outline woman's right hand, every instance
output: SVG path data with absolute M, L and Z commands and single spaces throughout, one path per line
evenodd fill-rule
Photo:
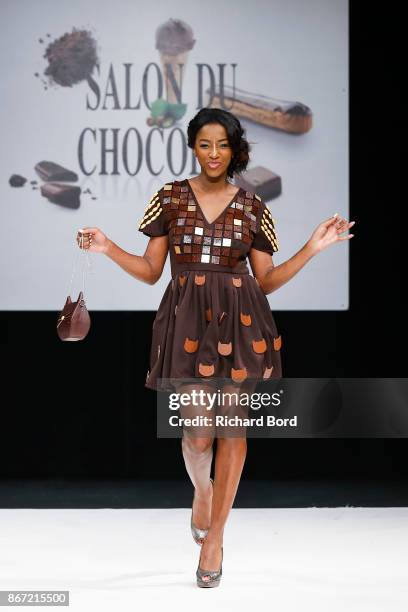
M 109 241 L 108 237 L 97 227 L 85 227 L 78 231 L 76 240 L 80 249 L 83 243 L 83 249 L 93 252 L 106 253 Z M 81 240 L 83 235 L 83 241 Z

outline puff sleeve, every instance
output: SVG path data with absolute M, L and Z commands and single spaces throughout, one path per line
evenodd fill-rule
M 167 219 L 167 216 L 164 209 L 163 202 L 164 189 L 162 188 L 155 192 L 151 198 L 144 211 L 142 219 L 139 221 L 138 230 L 150 237 L 167 235 L 169 231 Z
M 279 249 L 275 227 L 275 221 L 272 217 L 271 212 L 263 200 L 260 200 L 260 205 L 257 217 L 256 233 L 252 243 L 252 248 L 266 252 L 272 255 Z

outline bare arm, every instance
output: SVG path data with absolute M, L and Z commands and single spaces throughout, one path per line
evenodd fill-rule
M 277 266 L 274 266 L 272 256 L 268 253 L 252 248 L 249 253 L 249 258 L 252 271 L 264 293 L 268 294 L 274 291 L 290 280 L 314 255 L 331 245 L 339 241 L 347 240 L 353 237 L 353 234 L 348 234 L 344 236 L 339 235 L 355 224 L 355 221 L 349 222 L 335 214 L 334 216 L 319 224 L 310 238 L 300 250 L 288 260 Z
M 311 258 L 315 253 L 307 242 L 299 251 L 288 260 L 277 266 L 273 264 L 272 256 L 268 253 L 252 248 L 249 253 L 249 261 L 254 275 L 258 281 L 259 285 L 265 294 L 269 294 L 276 290 L 291 279 Z
M 149 241 L 143 256 L 134 255 L 125 251 L 111 240 L 109 238 L 105 254 L 116 263 L 124 270 L 136 278 L 151 285 L 155 284 L 161 276 L 164 267 L 168 252 L 168 235 L 164 236 L 151 237 Z
M 99 228 L 93 227 L 83 228 L 84 244 L 84 248 L 94 252 L 104 253 L 124 270 L 135 278 L 148 284 L 152 285 L 158 281 L 162 273 L 168 253 L 168 236 L 158 236 L 150 238 L 143 256 L 131 254 L 124 250 L 106 236 Z M 80 234 L 77 234 L 77 242 L 81 248 Z

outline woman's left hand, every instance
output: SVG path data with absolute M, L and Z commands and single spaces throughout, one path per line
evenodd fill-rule
M 347 220 L 336 214 L 318 225 L 311 236 L 308 242 L 309 245 L 316 253 L 321 251 L 332 244 L 341 241 L 348 240 L 354 236 L 354 234 L 349 234 L 341 236 L 344 232 L 354 225 L 355 221 L 347 222 Z

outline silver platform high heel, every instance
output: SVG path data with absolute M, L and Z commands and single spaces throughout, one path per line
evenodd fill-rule
M 221 547 L 222 554 L 221 565 L 219 570 L 205 570 L 200 568 L 200 561 L 196 572 L 197 582 L 197 586 L 207 588 L 215 587 L 219 586 L 221 580 L 222 572 L 223 551 L 223 547 Z M 201 561 L 201 552 L 200 554 L 200 559 Z
M 209 528 L 205 529 L 200 529 L 194 525 L 193 520 L 193 508 L 191 514 L 191 519 L 190 523 L 192 536 L 195 542 L 200 546 L 202 545 L 202 541 L 200 540 L 204 540 L 207 535 Z M 214 486 L 214 482 L 212 478 L 209 479 Z M 193 498 L 193 504 L 194 502 L 194 496 Z

